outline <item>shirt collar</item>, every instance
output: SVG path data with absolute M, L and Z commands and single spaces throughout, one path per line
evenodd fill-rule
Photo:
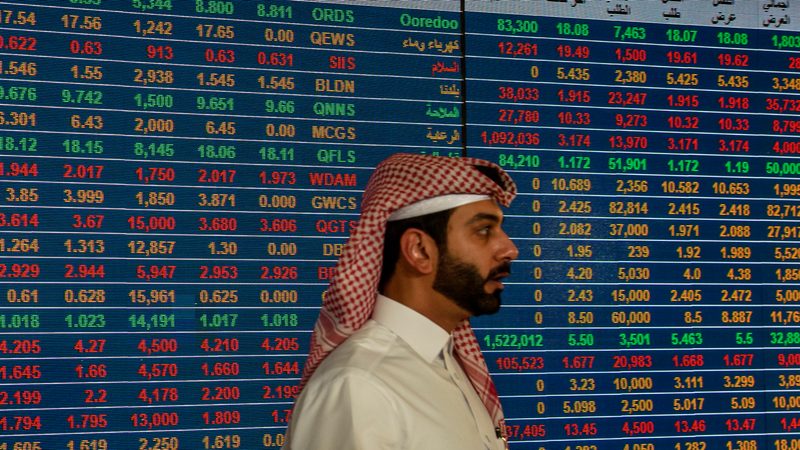
M 428 363 L 433 363 L 449 342 L 450 334 L 426 317 L 402 304 L 382 295 L 378 294 L 373 314 L 372 319 L 388 328 L 402 339 Z

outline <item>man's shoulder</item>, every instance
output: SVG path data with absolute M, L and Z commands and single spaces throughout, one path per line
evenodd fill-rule
M 407 370 L 410 349 L 399 337 L 386 327 L 374 321 L 370 320 L 356 332 L 342 343 L 322 361 L 309 382 L 328 380 L 332 378 L 351 377 L 369 379 L 381 381 L 395 373 Z
M 346 373 L 357 375 L 361 372 L 375 374 L 382 365 L 390 362 L 396 355 L 395 347 L 399 344 L 397 336 L 385 327 L 374 321 L 370 320 L 360 329 L 348 338 L 326 357 L 317 370 L 315 374 L 325 374 L 329 372 L 335 372 L 339 375 Z

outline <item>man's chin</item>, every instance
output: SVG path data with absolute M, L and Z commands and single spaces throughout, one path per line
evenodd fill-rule
M 498 289 L 491 293 L 488 293 L 475 303 L 472 313 L 473 316 L 490 315 L 497 313 L 500 309 L 501 305 L 500 295 L 503 289 Z

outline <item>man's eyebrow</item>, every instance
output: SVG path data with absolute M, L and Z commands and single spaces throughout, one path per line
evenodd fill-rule
M 476 213 L 467 223 L 468 225 L 477 222 L 485 220 L 491 221 L 495 223 L 502 223 L 502 218 L 500 215 L 492 213 Z

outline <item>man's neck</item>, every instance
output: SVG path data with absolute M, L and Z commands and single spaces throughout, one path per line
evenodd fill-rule
M 442 328 L 448 333 L 452 333 L 465 319 L 469 318 L 469 313 L 458 306 L 455 302 L 430 288 L 425 289 L 415 288 L 412 283 L 395 283 L 389 282 L 382 294 L 421 314 Z

